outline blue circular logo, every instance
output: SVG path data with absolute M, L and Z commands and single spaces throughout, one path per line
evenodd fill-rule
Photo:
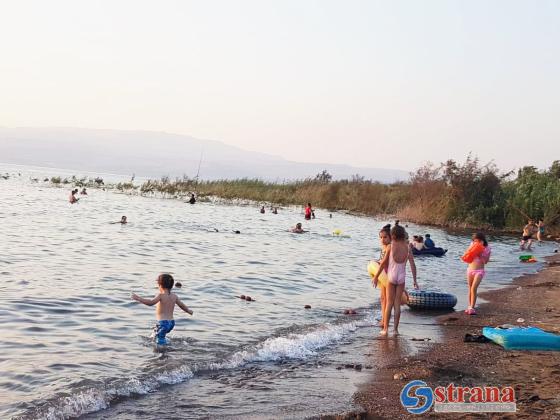
M 407 411 L 413 414 L 422 414 L 429 410 L 433 403 L 433 391 L 425 382 L 418 380 L 413 380 L 404 386 L 401 392 L 400 397 L 401 404 L 407 409 Z

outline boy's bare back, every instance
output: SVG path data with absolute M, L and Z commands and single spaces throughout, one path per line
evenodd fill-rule
M 176 294 L 170 292 L 166 289 L 160 289 L 160 293 L 156 295 L 152 300 L 148 299 L 142 298 L 133 293 L 131 298 L 149 306 L 156 305 L 156 318 L 158 321 L 165 320 L 173 320 L 173 314 L 175 305 L 179 306 L 183 311 L 192 315 L 193 311 L 186 306 L 178 297 Z
M 173 320 L 173 314 L 175 305 L 178 299 L 177 295 L 173 293 L 168 293 L 164 292 L 159 294 L 159 300 L 156 307 L 156 320 Z

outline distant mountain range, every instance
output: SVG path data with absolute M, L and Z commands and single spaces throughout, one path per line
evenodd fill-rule
M 88 129 L 74 128 L 0 128 L 0 162 L 4 163 L 62 168 L 71 170 L 129 175 L 133 173 L 141 177 L 182 176 L 196 177 L 200 162 L 200 178 L 208 180 L 223 179 L 256 178 L 272 181 L 292 180 L 312 177 L 326 169 L 336 179 L 347 179 L 356 173 L 368 179 L 386 183 L 407 179 L 409 174 L 403 170 L 354 167 L 348 165 L 293 162 L 276 156 L 246 150 L 217 141 L 199 139 L 188 136 L 160 132 Z

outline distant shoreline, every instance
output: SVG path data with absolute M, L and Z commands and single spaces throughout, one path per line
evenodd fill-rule
M 560 163 L 555 162 L 549 171 L 539 172 L 530 168 L 518 174 L 517 178 L 507 180 L 498 176 L 496 168 L 489 172 L 485 166 L 479 167 L 476 159 L 465 162 L 466 169 L 455 164 L 444 172 L 456 170 L 456 175 L 442 175 L 440 168 L 435 170 L 430 166 L 420 168 L 410 181 L 386 184 L 366 180 L 358 175 L 349 180 L 333 181 L 325 170 L 316 177 L 298 181 L 279 183 L 247 178 L 232 180 L 204 181 L 186 177 L 172 179 L 168 177 L 157 179 L 142 178 L 125 181 L 126 176 L 119 176 L 123 181 L 107 182 L 100 178 L 68 176 L 35 177 L 32 181 L 58 186 L 98 188 L 139 196 L 184 199 L 194 193 L 199 201 L 212 201 L 211 197 L 218 197 L 223 202 L 241 201 L 258 205 L 285 206 L 291 205 L 302 206 L 309 202 L 315 207 L 332 211 L 344 211 L 350 214 L 377 217 L 390 215 L 394 218 L 413 223 L 444 228 L 452 231 L 481 230 L 492 233 L 519 234 L 532 213 L 534 219 L 544 218 L 546 231 L 543 239 L 559 240 L 560 234 L 560 208 L 555 208 L 556 202 L 560 203 L 560 178 L 556 178 Z

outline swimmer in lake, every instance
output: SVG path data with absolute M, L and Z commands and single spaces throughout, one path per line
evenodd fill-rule
M 190 203 L 188 204 L 194 204 L 196 203 L 196 199 L 194 194 L 192 193 L 191 192 L 191 196 L 188 202 Z
M 116 222 L 111 222 L 111 224 L 123 224 L 121 225 L 127 224 L 127 218 L 126 216 L 122 216 L 120 221 Z
M 80 193 L 80 195 L 88 195 L 86 188 L 84 187 Z
M 303 233 L 307 232 L 302 228 L 302 223 L 297 223 L 296 226 L 291 229 L 292 234 L 293 233 L 296 233 L 301 234 L 299 233 Z
M 265 214 L 265 208 L 263 205 L 260 210 L 261 215 L 262 214 Z

